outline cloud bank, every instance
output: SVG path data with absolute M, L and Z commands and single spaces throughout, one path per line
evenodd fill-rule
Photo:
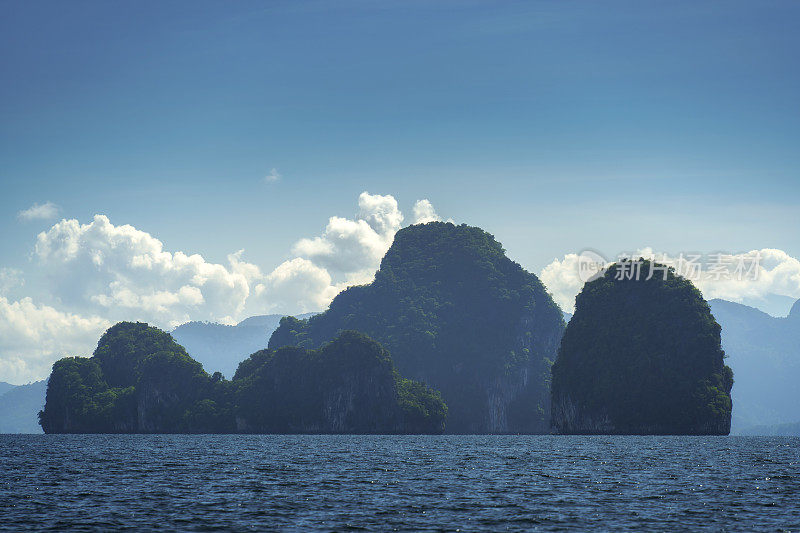
M 104 330 L 111 326 L 111 322 L 97 316 L 83 317 L 70 313 L 61 312 L 50 306 L 36 304 L 29 298 L 23 298 L 18 301 L 9 301 L 5 296 L 0 296 L 0 380 L 20 384 L 45 377 L 49 372 L 53 362 L 59 358 L 72 355 L 84 355 L 90 352 Z
M 689 277 L 701 291 L 706 299 L 719 298 L 740 303 L 764 300 L 772 295 L 783 295 L 797 299 L 800 298 L 800 261 L 782 250 L 765 248 L 737 254 L 723 254 L 723 260 L 730 269 L 735 269 L 737 264 L 743 264 L 754 267 L 753 273 L 746 276 L 720 276 L 714 273 L 707 260 L 704 264 L 699 275 Z M 555 259 L 541 271 L 540 278 L 561 308 L 570 313 L 574 311 L 575 298 L 582 288 L 584 283 L 579 275 L 580 254 L 567 254 L 561 259 Z M 680 256 L 654 252 L 651 248 L 643 248 L 629 255 L 636 257 L 653 257 L 673 262 L 679 261 Z
M 22 285 L 21 272 L 9 269 L 0 270 L 0 318 L 0 379 L 17 383 L 46 376 L 53 361 L 65 355 L 89 355 L 101 332 L 118 320 L 140 320 L 168 329 L 194 319 L 234 324 L 247 316 L 266 313 L 295 313 L 323 310 L 338 293 L 349 285 L 370 282 L 397 231 L 403 226 L 404 217 L 394 196 L 363 193 L 358 196 L 358 211 L 352 219 L 333 215 L 320 235 L 298 240 L 291 249 L 293 257 L 268 272 L 245 260 L 243 249 L 229 255 L 225 264 L 209 262 L 201 254 L 166 250 L 163 243 L 154 236 L 129 225 L 117 225 L 100 213 L 84 224 L 74 219 L 64 219 L 37 236 L 32 256 L 34 268 L 46 282 L 51 301 L 35 302 L 28 297 L 12 301 L 5 289 Z M 414 223 L 440 219 L 429 200 L 418 200 L 412 209 Z

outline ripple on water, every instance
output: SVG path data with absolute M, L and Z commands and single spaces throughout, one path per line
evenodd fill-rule
M 0 435 L 0 529 L 154 529 L 441 530 L 552 530 L 568 528 L 660 529 L 793 530 L 800 528 L 800 439 L 743 437 L 577 437 L 549 436 L 225 436 L 153 435 L 149 436 Z

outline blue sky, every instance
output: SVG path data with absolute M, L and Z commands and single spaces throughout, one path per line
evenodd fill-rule
M 316 231 L 331 214 L 349 215 L 360 191 L 395 195 L 401 203 L 427 196 L 445 216 L 489 228 L 532 270 L 565 252 L 589 246 L 616 251 L 644 245 L 669 248 L 742 250 L 773 245 L 799 256 L 800 126 L 800 38 L 796 29 L 800 7 L 796 2 L 634 2 L 444 3 L 432 8 L 426 3 L 315 3 L 263 2 L 5 3 L 0 28 L 1 70 L 0 178 L 2 182 L 2 262 L 16 263 L 30 245 L 33 228 L 15 221 L 17 211 L 48 200 L 63 207 L 62 215 L 85 221 L 96 212 L 156 234 L 172 248 L 197 250 L 217 259 L 240 247 L 259 263 L 276 263 L 297 237 Z M 280 183 L 267 187 L 260 179 L 274 167 L 284 176 Z M 684 218 L 695 228 L 686 232 L 679 227 Z M 626 228 L 626 212 L 638 221 Z
M 516 261 L 537 274 L 554 259 L 590 247 L 610 255 L 647 246 L 664 251 L 740 252 L 773 247 L 800 258 L 800 105 L 800 3 L 794 2 L 248 2 L 4 2 L 0 2 L 0 266 L 23 272 L 26 292 L 48 294 L 30 271 L 36 235 L 63 217 L 88 224 L 100 213 L 116 225 L 128 224 L 163 241 L 165 250 L 201 254 L 208 262 L 225 263 L 227 254 L 245 248 L 244 258 L 266 271 L 293 257 L 293 242 L 320 234 L 331 216 L 354 217 L 360 192 L 394 196 L 409 223 L 413 202 L 428 198 L 440 216 L 482 227 L 496 235 Z M 58 218 L 24 221 L 17 215 L 26 208 L 49 201 L 59 206 Z M 263 178 L 275 167 L 281 178 L 268 184 Z

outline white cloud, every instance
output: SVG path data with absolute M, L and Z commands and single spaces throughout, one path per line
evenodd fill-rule
M 53 362 L 61 357 L 73 355 L 85 356 L 91 353 L 103 331 L 112 325 L 109 321 L 95 316 L 85 317 L 74 314 L 61 312 L 52 307 L 35 304 L 29 297 L 13 302 L 0 295 L 0 379 L 15 384 L 20 384 L 39 379 L 48 375 Z
M 580 278 L 578 272 L 579 254 L 566 254 L 562 260 L 555 259 L 542 270 L 539 277 L 542 282 L 551 294 L 556 303 L 565 311 L 570 313 L 574 312 L 575 298 L 582 288 L 584 283 Z
M 11 290 L 22 286 L 24 282 L 21 271 L 17 269 L 7 268 L 0 268 L 0 295 L 6 294 Z
M 330 218 L 323 234 L 318 237 L 301 239 L 294 246 L 292 250 L 296 256 L 307 259 L 324 268 L 338 281 L 353 280 L 360 282 L 369 281 L 378 267 L 381 259 L 391 245 L 395 234 L 401 227 L 404 218 L 394 197 L 390 196 L 373 195 L 363 191 L 358 198 L 359 210 L 355 220 L 334 216 Z
M 60 221 L 37 236 L 34 254 L 37 266 L 51 283 L 50 292 L 70 312 L 95 314 L 114 320 L 143 320 L 162 327 L 171 327 L 189 320 L 231 321 L 244 315 L 268 311 L 321 310 L 344 286 L 369 282 L 405 219 L 394 197 L 362 192 L 358 199 L 358 212 L 354 219 L 332 216 L 321 236 L 299 240 L 292 248 L 293 257 L 269 273 L 242 259 L 242 250 L 228 256 L 228 265 L 211 263 L 198 254 L 165 250 L 162 242 L 148 233 L 127 225 L 114 225 L 106 215 L 95 215 L 89 223 L 83 224 L 73 219 Z M 415 211 L 429 217 L 435 212 L 429 201 L 415 204 Z
M 778 294 L 800 299 L 800 261 L 780 249 L 761 249 L 742 254 L 729 255 L 725 259 L 732 269 L 736 267 L 741 258 L 747 266 L 753 265 L 754 258 L 758 255 L 757 270 L 753 276 L 733 276 L 729 279 L 716 279 L 712 273 L 706 272 L 695 283 L 707 299 L 718 298 L 739 302 L 750 299 L 763 299 L 772 294 Z
M 62 220 L 37 236 L 33 256 L 36 278 L 43 283 L 37 304 L 30 297 L 15 301 L 5 292 L 0 303 L 0 381 L 39 379 L 46 376 L 53 361 L 67 354 L 88 354 L 104 329 L 119 320 L 145 321 L 166 329 L 191 320 L 208 320 L 230 324 L 249 316 L 266 313 L 296 313 L 323 310 L 345 286 L 370 282 L 404 218 L 394 197 L 364 193 L 358 197 L 358 210 L 354 219 L 332 216 L 321 236 L 297 241 L 292 250 L 293 256 L 270 272 L 243 260 L 243 250 L 230 254 L 226 264 L 211 263 L 198 254 L 165 250 L 162 242 L 152 235 L 129 225 L 114 225 L 106 215 L 96 215 L 86 224 L 73 219 Z M 3 268 L 0 272 L 0 291 L 20 286 L 22 279 L 19 271 Z M 415 218 L 436 216 L 431 203 L 423 200 L 415 205 Z
M 264 181 L 268 183 L 273 183 L 277 181 L 282 177 L 280 173 L 278 172 L 276 168 L 272 168 L 269 173 L 264 177 Z
M 717 256 L 701 254 L 699 274 L 687 276 L 701 291 L 706 299 L 719 298 L 739 302 L 764 300 L 771 295 L 782 295 L 800 299 L 800 261 L 779 249 L 761 249 L 738 254 L 725 254 L 722 260 L 728 274 L 720 275 L 712 273 L 711 264 L 718 264 Z M 575 297 L 584 286 L 578 270 L 579 254 L 567 254 L 561 260 L 556 259 L 544 268 L 539 275 L 541 279 L 559 305 L 567 312 L 574 312 Z M 635 257 L 655 258 L 659 261 L 674 263 L 679 260 L 680 256 L 654 252 L 651 248 L 644 248 L 628 255 Z M 738 275 L 735 270 L 741 264 L 748 268 L 753 265 L 753 273 Z M 686 260 L 693 254 L 685 254 Z
M 416 202 L 413 207 L 414 224 L 426 223 L 441 220 L 430 201 L 426 199 L 421 199 Z
M 260 275 L 258 267 L 240 261 L 241 253 L 229 257 L 229 265 L 209 263 L 200 255 L 166 251 L 158 239 L 129 225 L 114 226 L 105 215 L 96 215 L 89 224 L 81 224 L 76 220 L 64 220 L 38 235 L 35 248 L 35 259 L 53 283 L 54 294 L 65 304 L 117 319 L 145 320 L 165 328 L 190 320 L 215 320 L 241 311 L 249 294 L 252 280 Z
M 27 209 L 23 210 L 18 213 L 18 218 L 23 221 L 40 220 L 46 220 L 54 218 L 58 215 L 59 207 L 51 202 L 47 202 L 41 205 L 36 203 Z
M 324 309 L 330 302 L 344 287 L 333 285 L 330 274 L 326 270 L 303 258 L 296 258 L 285 262 L 275 269 L 260 283 L 255 287 L 254 298 L 258 301 L 269 311 L 295 314 Z

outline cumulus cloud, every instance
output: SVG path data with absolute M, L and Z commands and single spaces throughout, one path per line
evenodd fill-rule
M 207 262 L 201 255 L 166 251 L 158 239 L 129 225 L 114 226 L 105 215 L 96 215 L 90 223 L 82 224 L 75 220 L 63 220 L 37 236 L 34 255 L 54 285 L 53 289 L 62 302 L 73 303 L 105 316 L 118 318 L 147 320 L 162 326 L 173 326 L 192 319 L 213 320 L 242 310 L 250 291 L 251 277 L 259 274 L 257 267 L 242 262 L 239 255 L 230 256 L 228 266 Z
M 113 319 L 144 320 L 163 327 L 171 327 L 190 320 L 231 321 L 247 313 L 319 310 L 324 308 L 338 291 L 348 285 L 369 282 L 404 219 L 395 198 L 389 195 L 375 195 L 364 192 L 358 196 L 358 211 L 353 219 L 333 215 L 320 237 L 299 239 L 292 248 L 292 258 L 270 272 L 263 272 L 258 266 L 244 260 L 242 250 L 228 256 L 226 265 L 209 262 L 199 254 L 165 250 L 162 242 L 155 237 L 130 225 L 114 225 L 106 215 L 95 215 L 90 222 L 83 224 L 76 220 L 62 220 L 37 236 L 34 252 L 36 263 L 52 284 L 52 293 L 69 311 L 95 314 Z M 426 200 L 415 204 L 415 218 L 435 216 L 433 206 Z
M 401 227 L 404 218 L 395 198 L 389 195 L 372 195 L 364 191 L 358 198 L 359 211 L 355 219 L 351 219 L 334 216 L 330 218 L 323 234 L 317 237 L 300 239 L 292 248 L 294 254 L 324 268 L 336 279 L 340 281 L 364 282 L 369 281 L 378 267 L 381 259 L 391 245 L 395 234 Z
M 168 329 L 190 320 L 207 320 L 230 324 L 252 315 L 267 313 L 298 313 L 323 310 L 338 293 L 349 285 L 369 282 L 404 219 L 394 196 L 363 193 L 358 198 L 358 211 L 353 218 L 332 216 L 321 235 L 296 241 L 291 258 L 270 271 L 244 260 L 244 250 L 229 254 L 226 264 L 212 263 L 199 254 L 166 250 L 162 242 L 152 235 L 129 225 L 115 225 L 106 215 L 96 215 L 86 224 L 73 219 L 62 220 L 37 236 L 32 257 L 38 279 L 43 280 L 40 302 L 28 298 L 14 301 L 6 290 L 22 285 L 21 272 L 9 269 L 0 270 L 0 318 L 3 322 L 0 326 L 0 380 L 38 379 L 46 376 L 53 361 L 66 354 L 88 354 L 104 329 L 119 320 L 140 320 Z M 414 219 L 436 217 L 433 207 L 426 199 L 414 205 Z
M 64 356 L 77 355 L 85 356 L 92 352 L 101 333 L 112 324 L 108 321 L 97 316 L 83 317 L 75 314 L 62 312 L 48 306 L 35 304 L 30 297 L 15 301 L 9 301 L 6 297 L 0 296 L 0 377 L 5 381 L 16 384 L 22 384 L 36 379 L 40 379 L 48 374 L 54 361 Z
M 304 258 L 297 258 L 284 262 L 272 271 L 264 280 L 255 287 L 254 299 L 261 302 L 263 307 L 270 311 L 277 311 L 289 314 L 295 314 L 324 309 L 330 302 L 344 287 L 333 285 L 331 277 L 327 270 Z
M 36 203 L 27 209 L 23 210 L 18 213 L 18 218 L 23 221 L 40 220 L 46 220 L 54 218 L 58 215 L 59 207 L 51 202 L 47 202 L 41 205 Z
M 441 220 L 430 201 L 426 199 L 421 199 L 416 202 L 413 207 L 414 224 L 426 223 Z
M 735 254 L 676 254 L 656 253 L 650 248 L 644 248 L 625 255 L 632 257 L 653 258 L 657 261 L 678 267 L 678 272 L 691 280 L 701 291 L 706 299 L 719 298 L 737 302 L 765 301 L 770 295 L 781 295 L 800 299 L 800 261 L 779 249 L 764 249 Z M 581 254 L 567 254 L 561 259 L 555 259 L 541 271 L 540 278 L 553 296 L 555 301 L 567 312 L 573 312 L 576 295 L 581 291 L 585 277 L 580 276 Z
M 562 260 L 555 259 L 540 272 L 540 279 L 550 293 L 557 304 L 565 311 L 570 313 L 574 312 L 575 298 L 582 288 L 584 283 L 579 276 L 579 254 L 566 254 Z
M 718 278 L 718 274 L 708 269 L 697 280 L 693 280 L 707 299 L 718 298 L 739 302 L 747 300 L 762 300 L 772 294 L 784 295 L 800 299 L 800 261 L 780 249 L 762 249 L 748 252 L 744 254 L 727 254 L 722 256 L 721 261 L 726 265 L 728 273 Z M 728 274 L 735 273 L 737 268 L 754 269 L 750 275 L 745 270 L 742 276 Z

